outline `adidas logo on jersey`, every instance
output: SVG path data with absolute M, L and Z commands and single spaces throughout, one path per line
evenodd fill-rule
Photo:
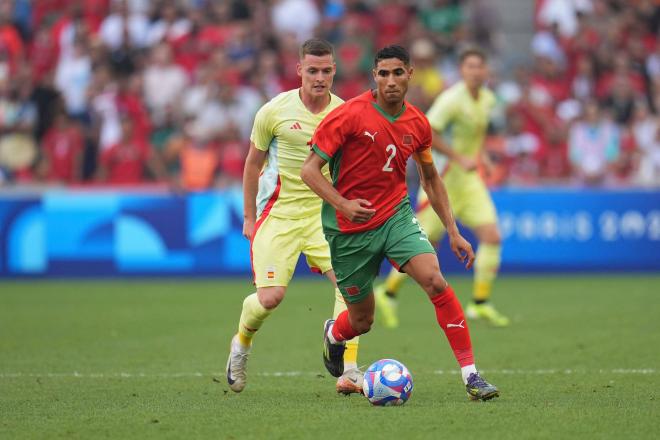
M 302 127 L 300 123 L 299 122 L 296 122 L 292 125 L 291 125 L 290 129 L 295 130 L 302 129 Z

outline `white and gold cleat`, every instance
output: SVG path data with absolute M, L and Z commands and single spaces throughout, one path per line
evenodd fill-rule
M 247 361 L 251 347 L 245 347 L 240 344 L 236 335 L 232 339 L 230 346 L 230 352 L 226 368 L 226 373 L 227 381 L 231 390 L 238 393 L 242 391 L 245 388 L 247 380 Z
M 362 394 L 363 374 L 359 369 L 355 368 L 346 371 L 337 379 L 336 386 L 336 392 L 342 394 L 347 395 L 355 393 Z

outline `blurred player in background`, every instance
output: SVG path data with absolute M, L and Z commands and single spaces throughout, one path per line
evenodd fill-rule
M 256 291 L 244 300 L 237 333 L 232 339 L 226 374 L 230 388 L 236 392 L 243 391 L 247 378 L 246 370 L 253 337 L 266 319 L 283 299 L 301 252 L 305 255 L 311 270 L 326 275 L 335 287 L 335 316 L 347 307 L 336 285 L 336 279 L 331 265 L 329 248 L 322 231 L 321 220 L 321 200 L 300 178 L 301 167 L 309 152 L 309 142 L 316 127 L 327 114 L 344 101 L 330 92 L 336 70 L 332 46 L 322 39 L 311 39 L 302 44 L 297 71 L 302 80 L 302 87 L 278 95 L 260 109 L 255 117 L 250 147 L 245 166 L 243 183 L 244 201 L 244 217 L 243 234 L 250 240 L 252 266 Z M 346 371 L 337 381 L 337 391 L 346 394 L 361 391 L 362 376 L 357 367 L 358 338 L 348 344 L 345 361 Z M 324 172 L 325 179 L 329 176 L 327 168 Z
M 478 48 L 469 48 L 460 53 L 459 64 L 462 80 L 438 96 L 427 113 L 433 132 L 434 161 L 445 183 L 451 205 L 458 220 L 473 231 L 479 241 L 474 267 L 473 298 L 466 307 L 466 316 L 471 319 L 483 319 L 495 326 L 501 327 L 509 325 L 510 320 L 495 309 L 490 301 L 492 286 L 499 270 L 501 255 L 501 237 L 497 223 L 497 216 L 494 204 L 486 186 L 476 169 L 480 160 L 487 170 L 492 169 L 492 165 L 483 146 L 491 112 L 495 104 L 495 95 L 484 85 L 488 75 L 486 54 Z M 375 292 L 376 302 L 386 327 L 398 327 L 396 296 L 407 274 L 392 269 L 384 284 L 377 286 Z M 437 246 L 445 231 L 443 224 L 434 211 L 424 190 L 420 187 L 418 197 L 417 218 L 433 244 Z M 449 135 L 449 144 L 442 139 L 445 134 Z
M 372 287 L 383 259 L 387 257 L 394 266 L 407 273 L 424 289 L 434 307 L 438 324 L 444 331 L 460 367 L 468 396 L 476 400 L 487 400 L 499 395 L 498 389 L 481 378 L 475 366 L 470 337 L 461 306 L 452 289 L 442 275 L 435 251 L 412 211 L 406 185 L 406 162 L 411 155 L 416 162 L 429 202 L 447 229 L 452 252 L 470 268 L 475 258 L 471 246 L 460 234 L 454 220 L 446 191 L 434 164 L 431 152 L 432 132 L 429 122 L 422 112 L 404 100 L 413 71 L 407 51 L 399 46 L 389 46 L 376 53 L 373 74 L 377 89 L 365 92 L 331 112 L 318 127 L 312 140 L 312 150 L 302 169 L 302 178 L 324 201 L 322 213 L 323 229 L 331 249 L 333 267 L 336 272 L 338 286 L 349 307 L 334 319 L 327 320 L 324 327 L 324 363 L 329 372 L 336 377 L 342 375 L 345 341 L 369 331 L 373 320 L 375 303 Z M 331 165 L 332 183 L 321 172 L 327 161 Z

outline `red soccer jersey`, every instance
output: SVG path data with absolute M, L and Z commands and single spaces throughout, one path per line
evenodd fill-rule
M 355 233 L 374 229 L 387 221 L 396 211 L 398 205 L 407 197 L 406 176 L 407 159 L 415 152 L 424 150 L 431 147 L 432 132 L 428 120 L 420 110 L 405 101 L 401 112 L 396 117 L 385 113 L 377 104 L 372 91 L 367 91 L 331 111 L 318 126 L 312 140 L 312 149 L 329 162 L 333 185 L 342 196 L 350 200 L 359 198 L 369 200 L 376 211 L 375 215 L 366 223 L 353 223 L 336 211 L 331 205 L 324 202 L 322 216 L 325 233 Z
M 103 152 L 100 159 L 102 164 L 107 168 L 107 182 L 113 184 L 139 184 L 145 181 L 144 171 L 144 167 L 150 156 L 150 149 L 149 145 L 136 139 L 136 140 L 126 143 L 121 142 L 110 147 Z
M 84 148 L 84 142 L 82 134 L 78 128 L 72 126 L 63 128 L 52 127 L 46 134 L 43 140 L 43 154 L 48 160 L 49 165 L 48 178 L 51 181 L 61 181 L 69 183 L 75 182 L 76 175 L 74 167 L 78 165 L 76 161 L 77 156 L 81 154 Z

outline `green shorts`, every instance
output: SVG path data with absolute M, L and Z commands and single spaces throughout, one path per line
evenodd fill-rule
M 399 269 L 409 261 L 414 256 L 425 253 L 436 253 L 429 241 L 426 234 L 419 225 L 407 199 L 399 205 L 399 210 L 382 225 L 372 230 L 351 234 L 339 234 L 325 235 L 330 247 L 332 265 L 335 272 L 339 289 L 347 302 L 355 303 L 360 302 L 371 293 L 374 279 L 378 276 L 381 264 L 384 258 L 388 258 L 394 267 Z

